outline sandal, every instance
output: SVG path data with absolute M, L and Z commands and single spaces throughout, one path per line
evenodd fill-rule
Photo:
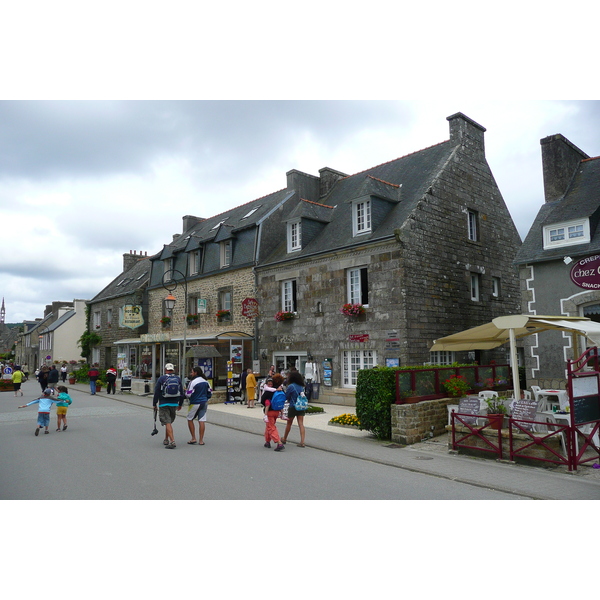
M 193 445 L 197 444 L 197 441 L 193 440 L 194 441 L 188 441 L 187 444 L 189 445 Z
M 305 444 L 301 443 L 297 444 L 298 447 L 304 448 L 305 446 Z

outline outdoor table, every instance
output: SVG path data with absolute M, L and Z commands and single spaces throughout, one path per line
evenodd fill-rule
M 546 389 L 541 389 L 537 394 L 538 398 L 542 399 L 545 403 L 545 410 L 552 411 L 554 406 L 560 407 L 560 410 L 564 410 L 568 403 L 568 396 L 566 390 Z M 550 401 L 548 397 L 555 396 L 558 398 L 558 402 Z

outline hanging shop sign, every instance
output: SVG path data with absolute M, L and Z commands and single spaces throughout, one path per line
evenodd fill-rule
M 595 290 L 600 288 L 600 255 L 594 255 L 580 260 L 573 265 L 570 274 L 571 279 L 574 284 L 581 288 Z
M 363 343 L 368 341 L 369 339 L 369 334 L 350 334 L 349 337 L 349 341 L 358 342 Z
M 122 311 L 120 311 L 120 326 L 135 329 L 144 325 L 144 321 L 142 313 L 142 307 L 138 305 L 124 305 Z
M 253 298 L 245 298 L 242 302 L 242 315 L 248 318 L 254 318 L 258 317 L 259 311 L 259 305 L 257 300 Z

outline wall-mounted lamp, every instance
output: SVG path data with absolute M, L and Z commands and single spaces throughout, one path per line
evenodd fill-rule
M 566 265 L 569 265 L 572 261 L 573 259 L 571 257 L 567 256 L 565 256 L 563 260 Z

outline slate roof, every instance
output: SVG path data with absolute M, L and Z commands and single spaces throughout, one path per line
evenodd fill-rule
M 128 270 L 123 272 L 94 297 L 89 303 L 95 303 L 112 298 L 133 295 L 135 292 L 144 287 L 149 280 L 151 267 L 150 257 L 143 256 Z
M 449 140 L 341 179 L 335 184 L 327 196 L 319 200 L 320 204 L 332 207 L 328 222 L 319 233 L 304 247 L 290 256 L 287 252 L 287 244 L 284 240 L 269 256 L 263 264 L 273 263 L 290 259 L 295 259 L 338 249 L 393 237 L 395 229 L 401 227 L 431 185 L 456 148 Z M 384 219 L 369 234 L 353 237 L 351 200 L 371 196 L 389 204 L 389 211 Z
M 600 253 L 600 230 L 597 226 L 600 215 L 600 157 L 582 160 L 564 196 L 557 201 L 545 203 L 540 209 L 515 259 L 515 264 L 531 263 L 562 259 L 566 255 L 573 257 L 596 253 Z M 590 218 L 590 232 L 591 242 L 582 244 L 564 246 L 543 250 L 543 230 L 545 226 L 576 220 L 585 218 Z

